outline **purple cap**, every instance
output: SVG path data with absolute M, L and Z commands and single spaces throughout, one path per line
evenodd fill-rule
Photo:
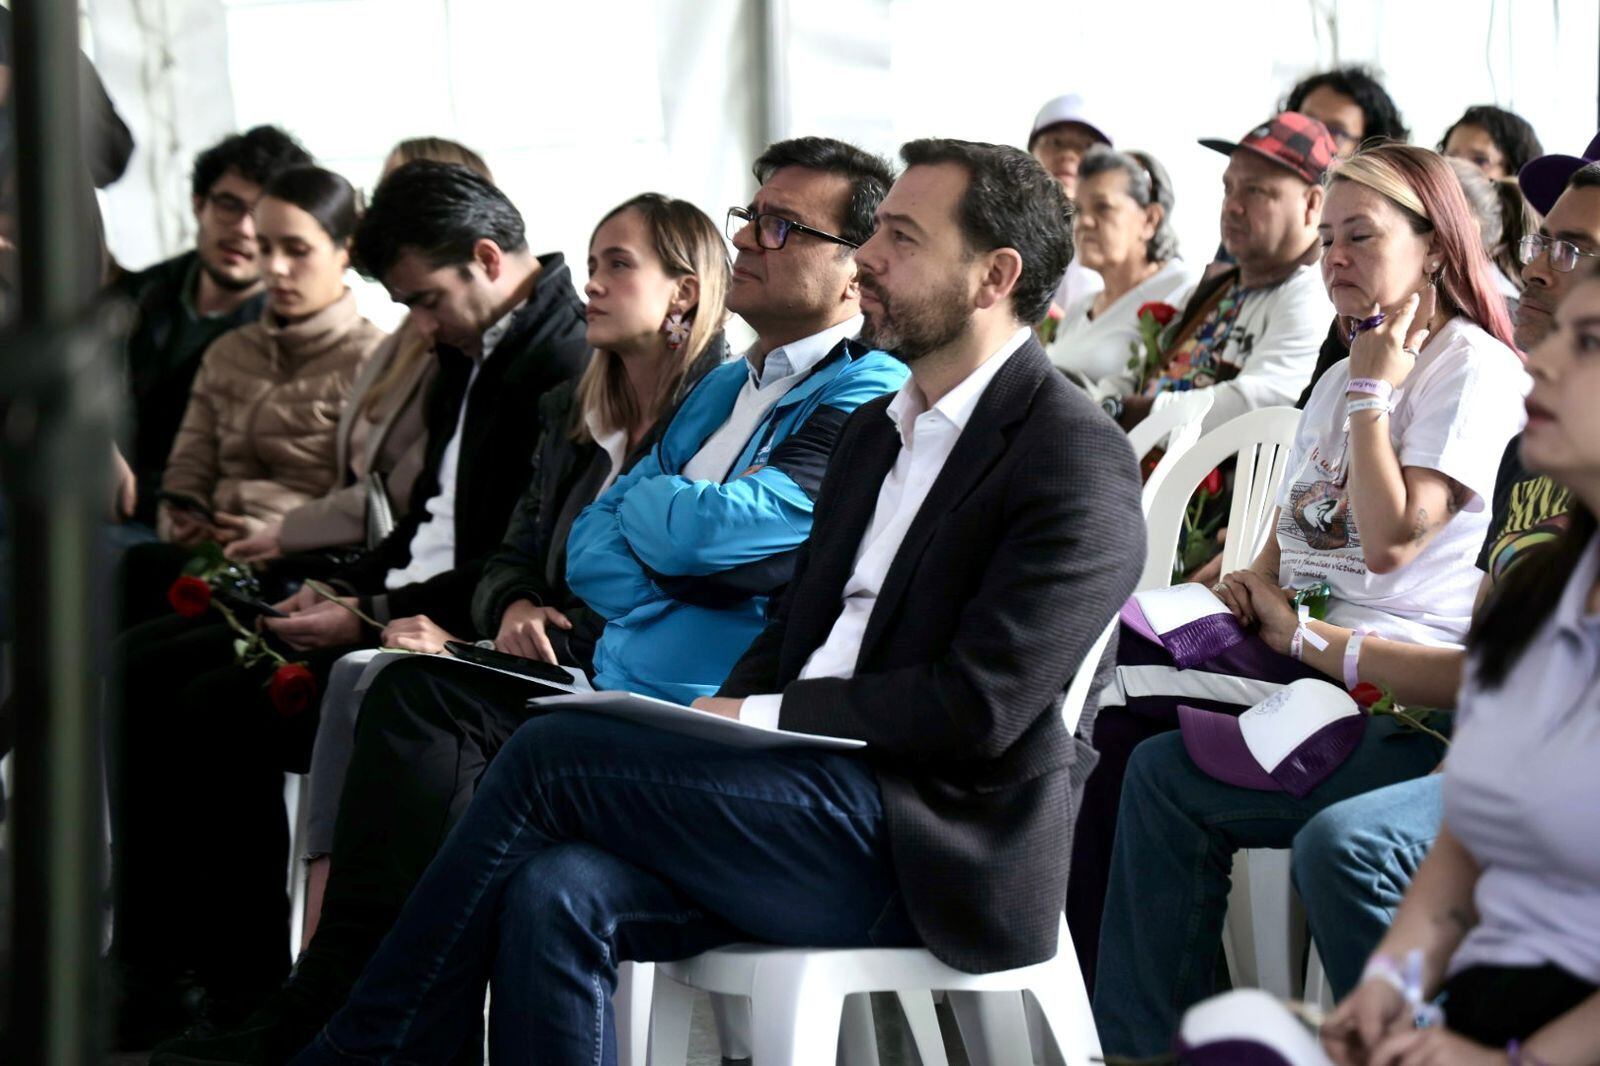
M 1364 735 L 1367 718 L 1348 693 L 1326 681 L 1306 678 L 1287 684 L 1260 703 L 1238 716 L 1181 705 L 1177 708 L 1183 741 L 1190 758 L 1208 775 L 1228 785 L 1263 791 L 1284 791 L 1301 799 L 1323 781 L 1351 755 Z
M 1576 171 L 1587 165 L 1600 159 L 1600 133 L 1596 134 L 1580 157 L 1556 154 L 1539 156 L 1526 163 L 1518 173 L 1518 181 L 1525 198 L 1542 215 L 1548 214 Z
M 1184 1066 L 1325 1066 L 1329 1062 L 1309 1028 L 1298 1020 L 1276 997 L 1259 989 L 1237 989 L 1200 1002 L 1184 1013 L 1175 1042 L 1177 1061 Z

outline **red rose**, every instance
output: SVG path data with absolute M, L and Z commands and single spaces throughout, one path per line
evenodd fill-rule
M 211 604 L 212 590 L 207 582 L 197 577 L 185 575 L 177 578 L 170 587 L 166 597 L 176 613 L 183 617 L 190 618 L 197 617 L 205 612 Z
M 1352 697 L 1362 708 L 1369 708 L 1383 698 L 1383 692 L 1378 686 L 1369 682 L 1362 682 L 1349 691 Z
M 1223 477 L 1219 468 L 1215 468 L 1208 473 L 1199 486 L 1200 490 L 1212 497 L 1217 497 L 1222 493 L 1224 488 Z
M 268 691 L 270 700 L 279 714 L 286 718 L 296 717 L 312 709 L 318 696 L 317 685 L 314 675 L 303 663 L 289 663 L 278 666 L 269 683 Z
M 1171 305 L 1164 302 L 1154 301 L 1142 304 L 1138 309 L 1137 317 L 1142 318 L 1147 314 L 1154 318 L 1158 325 L 1165 327 L 1177 313 L 1177 309 Z

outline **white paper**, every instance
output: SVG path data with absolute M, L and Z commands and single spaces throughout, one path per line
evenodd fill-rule
M 638 694 L 616 691 L 603 691 L 561 696 L 540 697 L 529 700 L 529 705 L 544 710 L 574 710 L 607 715 L 690 736 L 738 747 L 769 750 L 801 748 L 839 750 L 853 750 L 865 747 L 865 743 L 857 740 L 763 728 L 701 710 Z

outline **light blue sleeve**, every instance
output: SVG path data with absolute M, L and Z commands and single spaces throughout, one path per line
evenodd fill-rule
M 574 520 L 567 544 L 566 581 L 572 592 L 592 609 L 608 620 L 620 617 L 640 604 L 663 596 L 650 580 L 624 537 L 619 511 L 625 495 L 635 486 L 653 479 L 661 479 L 661 442 Z

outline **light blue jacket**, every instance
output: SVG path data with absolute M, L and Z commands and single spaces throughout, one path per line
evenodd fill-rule
M 908 374 L 903 362 L 847 340 L 839 344 L 769 410 L 730 469 L 743 472 L 722 483 L 686 478 L 679 473 L 728 417 L 749 373 L 743 358 L 708 373 L 682 403 L 656 448 L 579 516 L 568 539 L 567 582 L 574 593 L 608 621 L 594 658 L 596 688 L 632 691 L 682 703 L 713 692 L 767 621 L 767 601 L 790 579 L 796 551 L 810 534 L 813 504 L 826 465 L 845 419 L 861 404 L 899 388 Z

